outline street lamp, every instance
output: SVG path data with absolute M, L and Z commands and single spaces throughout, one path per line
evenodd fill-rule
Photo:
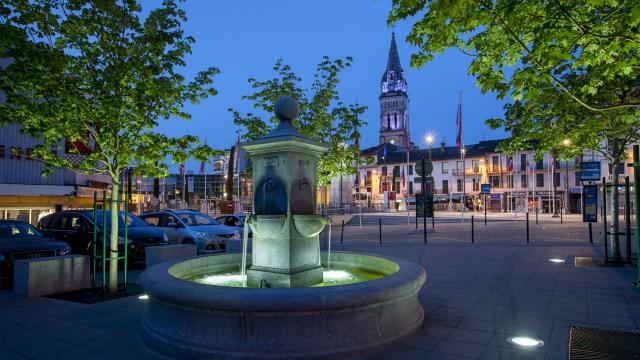
M 425 140 L 429 147 L 429 159 L 431 162 L 432 158 L 432 150 L 433 136 L 430 134 L 426 136 Z

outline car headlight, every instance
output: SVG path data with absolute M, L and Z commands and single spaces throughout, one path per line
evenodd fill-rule
M 57 252 L 59 256 L 66 255 L 70 253 L 71 253 L 71 248 L 67 246 L 57 250 L 59 251 Z
M 196 237 L 203 238 L 209 238 L 213 237 L 213 234 L 206 232 L 195 231 L 194 233 Z
M 232 237 L 233 239 L 237 239 L 236 240 L 241 238 L 240 234 L 237 230 Z

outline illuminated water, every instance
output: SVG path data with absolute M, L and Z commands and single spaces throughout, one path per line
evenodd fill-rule
M 352 284 L 382 278 L 384 275 L 379 274 L 356 269 L 337 269 L 327 270 L 326 267 L 323 273 L 324 282 L 311 287 L 318 287 L 342 285 Z M 242 275 L 239 271 L 222 271 L 224 272 L 196 276 L 185 280 L 204 284 L 220 286 L 241 287 L 246 287 L 246 275 Z

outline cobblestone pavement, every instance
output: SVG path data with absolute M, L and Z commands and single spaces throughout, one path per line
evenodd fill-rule
M 420 264 L 427 270 L 427 280 L 419 295 L 426 314 L 424 326 L 416 336 L 402 344 L 372 356 L 378 359 L 566 359 L 569 325 L 640 331 L 640 290 L 630 286 L 637 273 L 630 267 L 574 267 L 575 256 L 602 256 L 601 224 L 593 224 L 594 243 L 590 244 L 586 225 L 569 216 L 562 225 L 557 218 L 541 217 L 538 224 L 530 218 L 530 244 L 526 243 L 526 225 L 520 213 L 520 222 L 497 215 L 485 226 L 477 216 L 474 225 L 474 244 L 471 244 L 471 225 L 468 218 L 462 223 L 450 220 L 460 215 L 452 214 L 436 218 L 435 230 L 429 223 L 427 245 L 424 245 L 422 228 L 416 229 L 413 217 L 408 223 L 394 219 L 382 225 L 382 244 L 379 243 L 379 227 L 376 221 L 345 226 L 341 244 L 341 221 L 332 227 L 332 250 L 363 252 L 405 258 Z M 138 336 L 146 301 L 132 297 L 91 305 L 80 304 L 46 298 L 25 299 L 16 296 L 9 290 L 0 293 L 0 359 L 164 359 L 142 346 Z M 525 335 L 543 340 L 545 345 L 530 351 L 513 346 L 505 340 L 512 335 Z M 240 249 L 240 242 L 228 244 L 231 251 Z M 621 243 L 624 260 L 626 245 L 623 236 Z M 564 259 L 564 263 L 549 262 L 551 258 Z M 131 276 L 134 282 L 140 271 L 134 271 Z M 326 247 L 327 236 L 326 232 L 321 240 Z

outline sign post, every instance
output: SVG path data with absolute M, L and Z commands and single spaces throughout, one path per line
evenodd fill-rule
M 487 203 L 486 198 L 487 200 L 487 195 L 490 195 L 491 191 L 491 186 L 490 182 L 485 184 L 481 184 L 481 194 L 483 195 L 484 199 L 484 224 L 486 227 L 487 223 Z
M 427 215 L 433 218 L 433 206 L 432 183 L 432 178 L 430 177 L 433 167 L 432 163 L 424 159 L 424 155 L 419 163 L 416 164 L 416 173 L 421 176 L 414 180 L 421 183 L 422 196 L 416 196 L 416 218 L 421 217 L 423 218 L 423 231 L 424 243 L 426 244 L 427 240 L 426 219 Z M 428 190 L 427 188 L 427 181 L 430 185 Z

